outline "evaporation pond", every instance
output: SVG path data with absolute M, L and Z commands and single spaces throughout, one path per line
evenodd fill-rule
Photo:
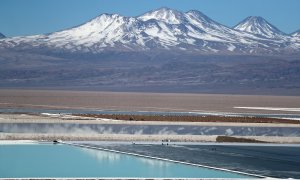
M 140 157 L 129 155 L 85 148 L 66 145 L 42 144 L 2 144 L 0 147 L 0 178 L 53 177 L 107 177 L 130 177 L 137 178 L 141 177 L 150 178 L 173 178 L 171 177 L 184 178 L 253 178 L 250 176 L 230 172 L 217 170 L 188 165 L 166 161 Z

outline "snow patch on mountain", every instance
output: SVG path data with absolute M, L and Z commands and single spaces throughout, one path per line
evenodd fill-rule
M 291 36 L 296 37 L 300 37 L 300 30 L 297 31 L 291 34 Z
M 172 9 L 166 8 L 159 8 L 161 9 L 151 11 L 146 13 L 138 18 L 139 20 L 146 21 L 152 19 L 165 22 L 165 23 L 172 24 L 181 24 L 184 20 L 185 19 L 184 17 L 185 15 L 181 12 Z
M 300 47 L 300 30 L 297 31 L 291 34 L 292 38 L 292 41 Z

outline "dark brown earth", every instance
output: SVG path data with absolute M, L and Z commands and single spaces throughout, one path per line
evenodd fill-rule
M 262 141 L 250 138 L 240 138 L 236 137 L 224 136 L 219 136 L 216 138 L 216 142 L 234 142 L 249 143 L 267 143 L 266 141 Z
M 272 118 L 256 117 L 238 117 L 216 116 L 179 116 L 163 115 L 165 116 L 159 115 L 121 115 L 117 114 L 113 115 L 103 114 L 75 114 L 76 116 L 89 117 L 97 118 L 114 119 L 120 120 L 139 121 L 160 121 L 181 122 L 227 122 L 248 123 L 274 123 L 295 124 L 300 124 L 300 121 L 281 119 Z

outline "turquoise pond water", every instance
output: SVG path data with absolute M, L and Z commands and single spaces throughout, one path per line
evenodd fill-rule
M 41 177 L 121 177 L 170 178 L 174 177 L 195 178 L 252 178 L 250 176 L 229 172 L 216 170 L 194 166 L 153 159 L 139 157 L 117 153 L 65 145 L 41 144 L 19 144 L 15 145 L 0 145 L 0 178 Z

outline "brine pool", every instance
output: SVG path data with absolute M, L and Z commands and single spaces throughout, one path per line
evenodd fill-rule
M 66 177 L 79 178 L 102 177 L 103 178 L 142 178 L 226 178 L 258 178 L 251 175 L 197 166 L 185 164 L 164 160 L 142 157 L 120 153 L 106 151 L 102 150 L 79 147 L 63 144 L 39 143 L 34 143 L 30 144 L 0 144 L 0 178 L 62 178 Z

